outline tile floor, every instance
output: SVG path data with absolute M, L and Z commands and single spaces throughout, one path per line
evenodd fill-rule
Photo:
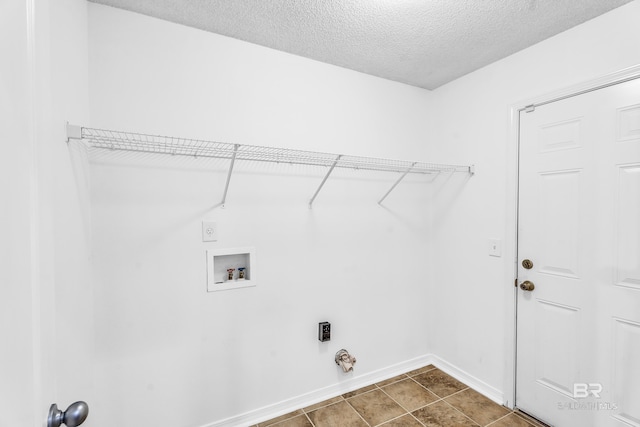
M 431 365 L 427 366 L 328 400 L 258 424 L 252 427 L 371 427 L 375 426 L 396 427 L 473 427 L 481 426 L 502 427 L 539 427 L 543 425 L 524 418 L 525 416 L 497 404 Z

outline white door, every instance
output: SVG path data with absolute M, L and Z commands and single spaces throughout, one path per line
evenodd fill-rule
M 534 284 L 533 290 L 518 289 L 517 314 L 517 352 L 516 407 L 552 425 L 574 427 L 640 426 L 640 79 L 536 107 L 532 112 L 520 112 L 519 220 L 518 243 L 518 285 Z M 522 265 L 525 259 L 533 263 L 529 269 Z

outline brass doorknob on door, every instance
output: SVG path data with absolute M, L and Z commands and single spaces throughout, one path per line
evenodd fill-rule
M 525 291 L 533 291 L 535 287 L 533 283 L 529 281 L 524 281 L 524 282 L 520 284 L 520 288 Z

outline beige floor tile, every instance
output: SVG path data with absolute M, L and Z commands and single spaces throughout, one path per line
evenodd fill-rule
M 402 408 L 392 399 L 380 390 L 379 389 L 366 393 L 360 394 L 346 401 L 371 425 L 374 426 L 406 413 L 406 411 Z
M 445 401 L 482 426 L 484 426 L 503 417 L 508 414 L 510 410 L 492 401 L 476 391 L 469 388 L 446 398 Z
M 306 415 L 303 414 L 286 420 L 269 427 L 313 427 L 313 424 L 309 420 Z
M 422 427 L 424 426 L 411 415 L 408 414 L 401 417 L 392 420 L 380 425 L 380 427 Z
M 358 414 L 346 401 L 343 401 L 338 403 L 318 409 L 307 414 L 307 415 L 315 427 L 368 427 L 367 424 Z
M 417 410 L 411 413 L 426 427 L 477 427 L 478 425 L 463 414 L 443 401 L 437 402 Z
M 466 385 L 458 381 L 452 377 L 438 369 L 434 369 L 414 376 L 413 379 L 440 397 L 446 397 L 454 393 L 468 388 Z
M 406 375 L 410 376 L 410 377 L 426 372 L 431 370 L 436 369 L 435 366 L 430 364 L 426 366 L 406 373 Z
M 354 391 L 343 394 L 342 397 L 346 399 L 353 397 L 359 394 L 367 392 L 373 390 L 377 388 L 375 385 L 370 385 Z
M 500 419 L 493 423 L 489 424 L 489 427 L 532 427 L 532 424 L 529 423 L 522 418 L 517 416 L 513 412 L 508 415 Z
M 402 381 L 394 383 L 382 388 L 383 391 L 408 411 L 412 411 L 435 401 L 440 398 L 416 382 L 411 379 L 407 379 Z
M 256 425 L 252 427 L 425 427 L 548 427 L 517 411 L 513 412 L 478 393 L 430 364 L 425 367 L 321 402 Z

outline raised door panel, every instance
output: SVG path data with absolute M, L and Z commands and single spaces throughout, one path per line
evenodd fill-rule
M 559 304 L 549 301 L 537 300 L 535 318 L 540 320 L 536 323 L 534 352 L 535 378 L 538 383 L 564 395 L 569 398 L 573 398 L 573 385 L 579 381 L 580 368 L 578 362 L 578 343 L 576 331 L 581 323 L 580 319 L 581 311 L 577 308 Z M 557 342 L 563 342 L 564 346 L 558 346 Z
M 615 285 L 633 288 L 640 290 L 640 164 L 619 167 L 618 184 L 617 217 L 615 239 Z
M 539 185 L 539 198 L 538 215 L 539 221 L 538 236 L 545 250 L 540 253 L 540 273 L 571 278 L 579 278 L 580 219 L 581 211 L 580 205 L 581 170 L 570 170 L 568 171 L 546 172 L 540 174 Z
M 614 319 L 613 349 L 614 353 L 613 386 L 612 401 L 603 403 L 610 404 L 613 410 L 612 416 L 630 426 L 640 426 L 640 388 L 637 384 L 640 380 L 640 323 L 618 318 Z

